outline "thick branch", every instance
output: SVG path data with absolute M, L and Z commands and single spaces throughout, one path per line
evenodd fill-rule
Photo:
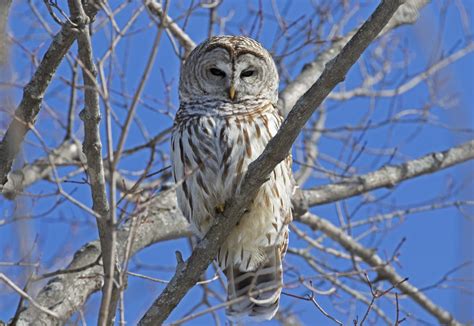
M 48 308 L 59 316 L 62 320 L 66 320 L 80 308 L 84 306 L 89 296 L 95 292 L 100 290 L 104 281 L 104 274 L 102 266 L 98 264 L 101 252 L 99 241 L 93 241 L 85 245 L 75 253 L 71 263 L 60 273 L 49 281 L 47 285 L 43 287 L 35 299 L 38 304 Z M 139 219 L 131 248 L 130 255 L 134 255 L 140 250 L 159 242 L 191 235 L 189 224 L 177 208 L 175 191 L 164 191 L 145 205 L 145 209 L 137 215 Z M 37 323 L 45 326 L 56 325 L 57 321 L 52 317 L 40 311 L 32 305 L 20 313 L 17 325 L 31 325 Z M 129 220 L 117 233 L 117 255 L 118 265 L 123 263 L 132 220 Z
M 87 164 L 85 156 L 83 153 L 82 144 L 72 139 L 64 142 L 45 157 L 40 158 L 29 164 L 24 165 L 21 169 L 15 170 L 8 174 L 8 181 L 4 186 L 0 186 L 0 193 L 7 199 L 13 199 L 27 188 L 37 182 L 43 180 L 48 180 L 53 178 L 54 174 L 52 174 L 53 166 L 66 165 L 81 165 L 80 169 L 87 169 Z M 130 190 L 136 188 L 136 181 L 125 177 L 116 170 L 114 172 L 114 178 L 119 181 L 117 185 L 120 190 L 131 196 Z M 110 181 L 111 175 L 108 168 L 108 158 L 103 159 L 105 179 Z M 154 187 L 154 182 L 147 183 L 142 182 L 139 189 L 148 189 Z M 54 180 L 59 182 L 63 180 Z
M 358 256 L 377 271 L 379 279 L 387 279 L 393 285 L 394 285 L 406 295 L 410 297 L 428 312 L 438 319 L 439 323 L 443 325 L 461 325 L 450 313 L 433 303 L 425 294 L 421 292 L 407 281 L 401 282 L 404 278 L 397 273 L 394 268 L 381 259 L 374 251 L 363 246 L 346 233 L 328 221 L 308 213 L 299 218 L 299 220 L 315 229 L 319 230 L 344 247 L 348 251 Z
M 294 141 L 303 127 L 314 111 L 319 106 L 329 93 L 345 76 L 350 68 L 387 23 L 400 5 L 402 1 L 383 1 L 375 11 L 333 61 L 328 64 L 320 78 L 296 104 L 289 114 L 276 136 L 271 140 L 260 157 L 250 165 L 243 181 L 240 193 L 236 197 L 234 202 L 226 204 L 225 213 L 216 218 L 217 223 L 208 232 L 204 238 L 196 247 L 191 256 L 176 273 L 166 288 L 140 321 L 140 325 L 155 325 L 163 323 L 188 291 L 198 280 L 216 255 L 217 251 L 242 216 L 261 186 L 278 163 L 282 161 L 288 154 Z
M 69 25 L 65 24 L 60 31 L 54 38 L 32 78 L 28 84 L 24 87 L 23 97 L 15 112 L 14 117 L 6 132 L 0 144 L 0 185 L 7 183 L 7 176 L 12 166 L 13 161 L 19 151 L 24 138 L 30 127 L 36 121 L 44 95 L 49 84 L 63 58 L 73 43 L 76 35 Z M 87 12 L 88 16 L 92 19 L 96 16 L 97 10 L 94 6 L 89 6 Z
M 390 188 L 394 186 L 402 181 L 450 167 L 474 158 L 474 139 L 461 145 L 454 147 L 442 152 L 431 153 L 422 157 L 397 166 L 385 166 L 379 170 L 338 183 L 321 186 L 304 192 L 309 206 L 325 204 L 361 194 L 376 189 L 385 187 Z
M 21 169 L 13 171 L 8 174 L 8 182 L 1 189 L 2 194 L 8 199 L 13 199 L 26 188 L 35 183 L 49 176 L 52 171 L 52 166 L 50 162 L 54 162 L 54 165 L 69 164 L 79 161 L 81 153 L 82 147 L 80 144 L 72 140 L 68 140 L 63 143 L 57 148 L 47 155 L 49 156 L 47 157 L 39 159 L 30 164 L 26 165 Z

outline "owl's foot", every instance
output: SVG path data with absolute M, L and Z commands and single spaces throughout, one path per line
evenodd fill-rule
M 225 203 L 222 203 L 215 206 L 215 212 L 218 214 L 222 214 L 224 212 L 225 208 Z

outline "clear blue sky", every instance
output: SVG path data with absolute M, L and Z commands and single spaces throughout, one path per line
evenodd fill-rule
M 422 287 L 430 285 L 437 281 L 449 270 L 472 258 L 473 223 L 465 219 L 455 208 L 430 211 L 413 215 L 382 236 L 364 239 L 362 244 L 378 249 L 379 256 L 389 255 L 403 238 L 407 239 L 402 248 L 398 270 L 401 275 L 409 277 L 414 286 Z M 66 202 L 51 214 L 29 221 L 29 227 L 20 226 L 20 222 L 0 226 L 0 261 L 17 260 L 21 240 L 34 251 L 34 257 L 41 260 L 41 271 L 63 267 L 71 255 L 86 242 L 97 238 L 93 218 Z M 426 125 L 419 129 L 416 125 L 405 125 L 393 128 L 380 128 L 374 131 L 353 134 L 370 148 L 397 147 L 397 155 L 389 163 L 394 164 L 435 151 L 442 150 L 472 138 L 472 134 L 454 134 L 442 128 Z M 374 205 L 362 208 L 356 216 L 361 219 L 379 212 L 391 212 L 394 206 L 403 208 L 428 202 L 448 192 L 447 185 L 452 183 L 455 188 L 472 178 L 472 164 L 464 165 L 403 183 L 376 209 Z M 435 105 L 430 109 L 443 123 L 459 128 L 473 127 L 474 79 L 474 55 L 471 53 L 437 74 L 443 92 L 455 94 L 459 104 L 449 111 Z M 396 40 L 409 49 L 408 75 L 414 75 L 426 68 L 432 58 L 433 49 L 437 46 L 442 1 L 436 1 L 421 12 L 421 17 L 415 25 L 403 27 L 396 31 Z M 164 34 L 153 70 L 145 89 L 145 96 L 162 100 L 165 95 L 163 76 L 172 84 L 171 103 L 177 108 L 177 87 L 179 64 L 168 39 Z M 119 60 L 128 55 L 128 64 L 122 67 L 127 75 L 125 88 L 130 94 L 135 89 L 142 72 L 157 28 L 150 28 L 134 36 L 116 49 Z M 167 269 L 142 268 L 141 273 L 165 279 L 170 278 L 175 264 L 174 251 L 181 250 L 187 256 L 190 251 L 186 240 L 178 240 L 159 244 L 143 250 L 131 265 L 131 270 L 136 270 L 138 262 L 153 266 L 167 266 Z M 164 287 L 161 285 L 131 278 L 125 298 L 127 320 L 134 324 Z M 50 42 L 42 30 L 28 28 L 26 22 L 32 17 L 26 4 L 17 2 L 12 9 L 11 31 L 16 37 L 31 36 L 25 43 L 30 50 L 43 54 Z M 362 98 L 342 104 L 328 101 L 327 128 L 357 124 L 366 112 L 364 108 L 372 104 L 368 99 Z M 447 55 L 465 46 L 464 30 L 458 13 L 451 4 L 446 14 L 441 49 Z M 456 314 L 461 314 L 462 307 L 473 303 L 456 288 L 427 290 L 434 302 Z M 282 306 L 296 305 L 299 318 L 307 325 L 327 325 L 329 321 L 309 303 L 283 297 Z M 227 26 L 226 34 L 239 34 L 243 32 L 236 27 L 246 16 L 248 8 L 243 1 L 226 1 L 218 8 L 221 15 L 233 14 L 233 20 Z M 172 116 L 151 111 L 139 104 L 138 111 L 149 133 L 153 135 L 172 125 Z M 34 70 L 24 52 L 13 46 L 12 53 L 15 81 L 25 85 Z M 53 147 L 58 145 L 62 138 L 57 124 L 42 110 L 37 125 L 47 145 Z M 423 83 L 404 95 L 396 110 L 419 107 L 428 101 L 429 89 Z M 287 8 L 286 19 L 307 19 L 313 7 L 306 1 L 275 1 L 280 8 Z M 67 110 L 64 102 L 53 97 L 67 89 L 56 77 L 46 98 L 52 110 L 65 117 Z M 204 40 L 207 34 L 207 14 L 191 18 L 186 32 L 197 42 Z M 365 153 L 354 163 L 360 174 L 379 168 L 390 160 Z M 354 315 L 346 316 L 333 307 L 334 302 L 323 296 L 317 300 L 328 312 L 346 323 L 365 312 L 366 307 L 362 305 L 355 306 Z M 17 296 L 5 293 L 0 286 L 0 320 L 6 320 L 13 315 L 18 300 Z M 176 320 L 201 298 L 201 291 L 195 288 L 185 298 L 168 320 Z M 323 136 L 319 144 L 319 151 L 337 158 L 341 154 L 342 142 Z M 19 198 L 28 208 L 23 211 L 40 215 L 56 203 Z M 273 47 L 276 24 L 267 20 L 258 38 L 268 49 Z M 393 104 L 389 99 L 376 100 L 376 109 L 371 117 L 373 122 L 382 121 Z M 65 184 L 65 190 L 74 191 L 74 197 L 90 205 L 89 188 L 85 185 Z M 376 1 L 368 2 L 349 22 L 347 31 L 363 21 L 375 7 Z M 311 210 L 337 225 L 336 206 L 332 203 Z M 96 56 L 100 56 L 107 50 L 109 35 L 101 31 L 93 38 Z M 403 299 L 402 306 L 416 317 L 434 323 L 415 303 Z M 0 271 L 22 284 L 25 278 L 23 269 L 16 267 L 8 268 L 0 267 Z M 94 325 L 99 296 L 95 294 L 86 308 L 87 322 Z M 287 255 L 287 264 L 297 268 L 304 275 L 315 275 L 300 259 Z M 360 83 L 360 70 L 354 66 L 347 78 L 346 85 L 348 89 Z M 0 219 L 11 216 L 15 204 L 0 199 Z M 142 139 L 138 126 L 134 124 L 126 148 L 139 144 Z M 121 168 L 136 170 L 144 167 L 139 157 L 123 161 Z M 27 191 L 36 193 L 52 191 L 54 186 L 47 182 L 39 182 Z M 472 199 L 472 184 L 447 200 Z M 27 161 L 40 155 L 44 152 L 29 143 L 25 148 Z M 303 65 L 315 56 L 308 52 L 289 73 L 295 77 Z M 472 0 L 462 1 L 471 20 L 474 7 Z M 15 106 L 21 97 L 21 88 L 10 89 Z M 189 323 L 189 325 L 202 325 L 212 321 L 209 315 Z M 124 26 L 131 14 L 124 13 L 116 17 L 119 26 Z M 346 200 L 348 211 L 354 209 L 360 202 L 360 198 Z M 69 78 L 69 68 L 63 62 L 57 75 Z M 329 183 L 328 179 L 312 178 L 307 186 Z M 291 239 L 291 247 L 304 247 L 304 243 L 293 235 Z M 139 20 L 138 26 L 146 27 L 150 19 L 145 13 Z M 175 17 L 181 13 L 177 8 L 171 5 L 170 16 Z M 77 120 L 75 128 L 78 137 L 82 137 L 82 127 Z M 265 13 L 271 13 L 270 1 L 263 1 Z M 347 266 L 335 260 L 327 262 L 338 268 Z M 392 59 L 401 61 L 403 53 L 395 51 Z M 303 288 L 286 291 L 300 295 L 306 293 Z M 42 2 L 37 1 L 45 18 L 50 22 Z M 393 74 L 394 84 L 402 81 L 404 76 Z M 374 191 L 373 196 L 384 196 L 389 190 Z M 38 140 L 30 134 L 27 139 L 38 145 Z M 8 120 L 2 115 L 1 128 L 6 126 Z M 117 116 L 123 119 L 125 112 L 118 108 Z M 392 318 L 396 312 L 390 307 L 387 313 Z M 116 76 L 113 85 L 120 89 Z M 357 289 L 367 292 L 363 284 Z M 342 160 L 347 159 L 348 152 L 344 152 Z M 114 133 L 118 134 L 120 129 L 115 126 Z M 468 272 L 455 275 L 466 277 Z M 162 148 L 168 152 L 167 142 Z M 470 316 L 462 317 L 473 319 L 472 311 Z M 157 109 L 164 105 L 158 102 Z M 295 57 L 289 56 L 288 63 Z M 390 306 L 385 302 L 382 307 Z M 439 98 L 444 94 L 435 94 Z

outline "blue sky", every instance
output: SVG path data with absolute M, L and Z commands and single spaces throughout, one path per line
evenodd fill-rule
M 449 270 L 472 258 L 473 225 L 453 207 L 410 215 L 402 224 L 396 221 L 390 231 L 361 240 L 366 247 L 376 248 L 379 256 L 390 255 L 402 238 L 406 238 L 397 267 L 400 274 L 409 277 L 412 284 L 422 287 L 435 283 Z M 34 260 L 40 259 L 42 271 L 63 267 L 71 255 L 85 243 L 97 237 L 93 218 L 69 203 L 62 203 L 52 214 L 26 222 L 23 226 L 18 222 L 0 226 L 0 261 L 14 261 L 19 259 L 20 243 L 32 248 Z M 386 85 L 392 87 L 421 72 L 432 62 L 434 49 L 438 47 L 445 56 L 466 46 L 462 21 L 454 5 L 449 5 L 445 18 L 440 15 L 444 2 L 436 1 L 423 9 L 417 24 L 397 29 L 393 42 L 398 42 L 387 55 L 396 63 L 408 59 L 406 74 L 394 69 Z M 454 133 L 446 129 L 430 125 L 405 124 L 356 133 L 350 136 L 371 149 L 392 148 L 396 154 L 380 156 L 365 152 L 353 163 L 359 173 L 367 173 L 388 164 L 395 164 L 455 145 L 472 138 L 472 133 Z M 376 214 L 438 201 L 440 196 L 448 192 L 447 184 L 457 188 L 472 178 L 472 162 L 405 182 L 393 190 L 381 189 L 371 193 L 376 197 L 384 197 L 378 205 L 364 205 L 354 216 L 359 219 Z M 178 105 L 177 92 L 179 64 L 168 38 L 163 34 L 155 64 L 144 91 L 145 102 L 155 104 L 157 112 L 142 104 L 136 108 L 145 129 L 152 136 L 172 125 L 172 114 Z M 446 94 L 453 94 L 458 103 L 448 110 L 436 101 L 429 110 L 448 126 L 459 128 L 472 128 L 474 95 L 474 55 L 470 53 L 435 76 L 440 85 L 431 96 L 439 100 Z M 137 34 L 131 34 L 116 49 L 117 65 L 113 67 L 113 88 L 117 90 L 115 108 L 118 119 L 123 119 L 126 113 L 122 106 L 129 104 L 131 99 L 119 94 L 132 94 L 139 83 L 157 28 L 148 26 L 149 16 L 143 13 L 137 24 Z M 327 101 L 327 128 L 355 125 L 366 118 L 368 106 L 376 108 L 370 115 L 371 122 L 383 121 L 391 110 L 418 108 L 426 104 L 432 90 L 424 82 L 396 100 L 359 98 L 345 102 Z M 181 239 L 159 244 L 143 250 L 130 265 L 132 271 L 144 264 L 151 265 L 140 269 L 141 273 L 166 279 L 171 277 L 175 263 L 174 250 L 181 250 L 186 256 L 190 253 L 188 241 Z M 11 11 L 10 32 L 41 57 L 50 41 L 42 28 L 30 28 L 31 13 L 24 3 L 16 3 Z M 131 277 L 125 298 L 127 320 L 134 325 L 164 286 Z M 473 302 L 455 288 L 429 290 L 427 294 L 432 300 L 460 318 L 473 319 L 474 315 L 467 316 L 462 308 Z M 60 77 L 70 79 L 70 69 L 64 61 L 45 98 L 52 111 L 61 117 L 66 117 L 68 89 Z M 239 26 L 249 15 L 248 6 L 241 1 L 224 1 L 218 11 L 222 16 L 233 15 L 224 32 L 231 34 L 248 33 L 252 25 Z M 24 51 L 13 45 L 11 57 L 13 68 L 7 75 L 20 85 L 25 85 L 34 69 Z M 36 124 L 47 146 L 53 148 L 61 142 L 63 134 L 49 112 L 43 109 Z M 298 316 L 304 324 L 328 324 L 328 320 L 309 303 L 283 296 L 281 306 L 295 305 Z M 310 19 L 314 6 L 308 1 L 275 1 L 288 21 Z M 350 160 L 351 151 L 344 148 L 349 144 L 328 134 L 322 137 L 318 145 L 320 153 L 344 161 Z M 317 300 L 327 311 L 346 324 L 365 312 L 366 306 L 358 303 L 349 317 L 337 309 L 337 304 L 345 305 L 345 298 L 331 299 L 322 295 Z M 258 38 L 267 48 L 276 50 L 276 57 L 284 49 L 275 45 L 276 23 L 267 18 L 259 33 L 257 24 L 251 35 Z M 198 43 L 206 38 L 208 16 L 202 10 L 189 20 L 186 31 Z M 26 206 L 24 212 L 41 213 L 53 206 L 58 197 L 48 201 L 23 197 L 16 204 Z M 18 297 L 2 291 L 0 286 L 0 320 L 8 320 L 14 312 Z M 176 320 L 201 298 L 202 291 L 195 288 L 184 299 L 168 320 Z M 106 27 L 93 36 L 95 56 L 100 58 L 108 47 L 110 29 Z M 22 156 L 29 161 L 44 154 L 36 137 L 30 133 Z M 347 22 L 346 32 L 361 23 L 375 7 L 376 2 L 368 2 Z M 336 204 L 330 204 L 313 208 L 312 212 L 338 225 Z M 75 197 L 90 206 L 88 185 L 64 184 L 64 190 L 73 191 Z M 120 169 L 141 170 L 148 156 L 144 153 L 123 160 Z M 418 305 L 409 300 L 402 300 L 402 306 L 415 317 L 436 324 Z M 298 269 L 303 276 L 316 274 L 299 258 L 287 254 L 287 266 Z M 294 78 L 305 64 L 315 58 L 310 46 L 288 73 Z M 356 64 L 349 73 L 343 87 L 350 89 L 361 83 L 361 68 Z M 125 147 L 129 148 L 144 141 L 139 124 L 133 124 Z M 87 304 L 86 319 L 91 325 L 95 323 L 99 297 L 96 293 Z M 0 270 L 22 285 L 26 271 L 17 267 L 1 268 Z M 0 204 L 1 218 L 11 218 L 12 212 L 21 215 L 14 203 L 3 200 Z M 51 182 L 42 181 L 27 190 L 32 193 L 48 193 L 56 188 Z M 446 200 L 472 199 L 472 184 Z M 9 88 L 8 98 L 15 106 L 21 97 L 21 87 Z M 317 173 L 304 187 L 326 184 L 330 181 Z M 362 198 L 351 198 L 340 205 L 350 211 L 358 207 Z M 131 12 L 124 12 L 115 17 L 119 26 L 123 26 L 131 16 Z M 56 32 L 58 27 L 51 22 L 41 1 L 36 1 L 42 14 Z M 380 303 L 392 319 L 395 313 L 391 303 L 385 300 Z M 339 269 L 348 268 L 347 264 L 336 259 L 330 259 L 326 262 Z M 170 8 L 169 16 L 180 17 L 182 11 L 175 2 Z M 462 1 L 470 20 L 474 7 L 474 2 Z M 82 126 L 78 118 L 73 128 L 78 138 L 82 140 Z M 203 325 L 213 320 L 207 315 L 188 324 Z M 292 234 L 291 247 L 304 247 L 305 243 Z M 270 1 L 263 1 L 263 12 L 270 15 L 272 11 Z M 303 295 L 307 290 L 298 287 L 287 292 Z M 340 172 L 334 166 L 322 161 L 320 166 Z M 157 170 L 169 164 L 166 159 L 153 167 Z M 4 128 L 9 121 L 3 114 L 0 127 Z M 367 294 L 367 285 L 361 284 L 356 288 Z M 467 277 L 473 268 L 455 275 Z M 120 126 L 114 125 L 113 134 L 119 135 Z M 297 57 L 289 55 L 285 62 L 290 63 Z M 168 143 L 163 143 L 161 149 L 168 153 Z M 438 34 L 444 18 L 444 27 L 440 39 Z M 171 86 L 169 94 L 165 89 L 166 83 Z M 119 79 L 121 72 L 127 77 L 123 80 Z M 72 170 L 60 169 L 63 174 Z M 372 59 L 367 56 L 361 59 L 367 61 Z M 416 324 L 415 319 L 410 319 L 409 323 Z M 250 5 L 258 6 L 256 1 Z

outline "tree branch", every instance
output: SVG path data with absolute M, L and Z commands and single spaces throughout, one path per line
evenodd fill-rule
M 62 320 L 66 320 L 81 307 L 83 307 L 90 295 L 100 290 L 104 281 L 104 272 L 102 267 L 98 262 L 101 256 L 100 241 L 93 241 L 88 243 L 75 253 L 71 262 L 64 270 L 48 273 L 48 277 L 57 274 L 40 291 L 35 299 L 37 303 L 57 314 Z M 176 193 L 171 191 L 164 191 L 148 202 L 141 204 L 144 208 L 133 215 L 139 219 L 131 248 L 130 256 L 151 245 L 159 242 L 192 235 L 189 224 L 177 208 Z M 49 315 L 43 313 L 33 306 L 29 306 L 20 313 L 17 325 L 31 325 L 37 323 L 45 326 L 56 325 L 57 321 Z M 117 256 L 118 264 L 122 264 L 124 260 L 132 219 L 129 219 L 117 233 Z
M 7 176 L 12 166 L 13 161 L 19 151 L 24 138 L 30 127 L 36 121 L 44 95 L 60 63 L 75 40 L 76 35 L 69 24 L 64 24 L 59 33 L 54 37 L 52 42 L 38 67 L 30 81 L 24 88 L 22 100 L 16 110 L 13 119 L 8 128 L 0 144 L 0 185 L 4 185 L 7 181 Z M 87 7 L 87 14 L 92 20 L 95 16 L 98 10 L 95 6 L 91 5 Z
M 55 320 L 59 319 L 58 315 L 52 311 L 39 305 L 35 300 L 19 287 L 11 280 L 5 275 L 2 273 L 0 273 L 0 281 L 2 281 L 5 283 L 22 297 L 30 302 L 31 305 L 42 312 Z
M 321 186 L 304 192 L 308 205 L 312 206 L 326 204 L 361 194 L 372 190 L 386 187 L 391 188 L 402 181 L 443 169 L 466 161 L 474 158 L 474 139 L 461 145 L 454 147 L 442 152 L 435 152 L 397 166 L 385 166 L 378 170 L 364 175 L 358 176 L 342 182 Z
M 421 292 L 407 281 L 402 281 L 405 279 L 398 274 L 395 269 L 381 259 L 374 251 L 363 246 L 346 233 L 328 221 L 309 213 L 299 217 L 299 221 L 319 230 L 344 247 L 348 251 L 358 256 L 377 271 L 378 275 L 378 279 L 384 280 L 385 279 L 419 304 L 425 310 L 438 319 L 439 323 L 443 325 L 461 325 L 450 313 L 433 303 L 425 294 Z
M 193 40 L 189 37 L 187 33 L 180 28 L 173 19 L 164 13 L 162 5 L 154 0 L 146 0 L 145 4 L 150 12 L 161 20 L 164 26 L 179 42 L 183 47 L 185 51 L 184 58 L 186 58 L 189 54 L 196 46 Z
M 101 118 L 100 114 L 98 86 L 96 78 L 97 72 L 94 62 L 90 33 L 90 21 L 83 8 L 81 0 L 68 0 L 72 19 L 78 25 L 78 32 L 77 37 L 79 58 L 81 62 L 83 79 L 85 87 L 84 92 L 85 107 L 80 113 L 80 117 L 84 124 L 84 132 L 83 151 L 87 158 L 87 173 L 89 177 L 93 204 L 92 209 L 101 216 L 97 220 L 105 279 L 102 294 L 98 325 L 110 325 L 114 318 L 119 293 L 114 285 L 114 274 L 116 259 L 116 231 L 114 217 L 110 212 L 106 191 L 104 167 L 102 157 L 102 147 L 99 122 Z
M 55 165 L 66 164 L 70 164 L 78 161 L 80 158 L 82 147 L 81 145 L 73 140 L 67 140 L 58 147 L 49 153 L 47 157 L 41 158 L 34 161 L 33 163 L 26 165 L 21 169 L 13 171 L 8 174 L 8 181 L 5 185 L 0 187 L 2 194 L 8 199 L 13 199 L 26 188 L 40 180 L 44 179 L 52 173 L 52 166 L 49 162 L 54 162 Z
M 327 49 L 318 55 L 316 60 L 308 64 L 306 64 L 301 72 L 279 95 L 278 109 L 285 117 L 301 96 L 310 88 L 321 75 L 326 64 L 335 57 L 353 36 L 357 32 L 357 28 L 336 41 Z M 407 0 L 397 11 L 383 29 L 377 36 L 377 38 L 394 29 L 402 25 L 411 24 L 415 22 L 418 18 L 418 14 L 421 9 L 431 1 L 429 0 Z
M 282 161 L 288 154 L 294 141 L 303 127 L 314 111 L 322 102 L 336 85 L 345 78 L 346 73 L 362 53 L 381 31 L 403 1 L 382 1 L 375 11 L 341 51 L 326 67 L 317 82 L 299 99 L 276 135 L 268 144 L 258 159 L 251 163 L 242 183 L 241 189 L 232 203 L 226 203 L 226 208 L 223 214 L 217 216 L 216 221 L 204 238 L 195 248 L 191 256 L 175 274 L 168 285 L 140 321 L 140 325 L 155 325 L 163 323 L 188 291 L 193 287 L 216 255 L 217 251 L 244 213 L 251 201 L 276 165 Z
M 62 320 L 67 320 L 79 307 L 83 306 L 90 295 L 100 289 L 103 282 L 103 268 L 96 263 L 100 257 L 100 245 L 98 241 L 94 241 L 83 246 L 79 251 L 75 253 L 71 263 L 54 278 L 50 280 L 46 286 L 42 288 L 35 300 L 42 306 L 48 307 L 60 316 Z M 132 256 L 144 248 L 159 242 L 191 235 L 190 226 L 177 208 L 176 195 L 173 190 L 161 192 L 157 197 L 145 204 L 146 210 L 141 213 L 143 217 L 138 224 L 130 255 Z M 306 201 L 313 190 L 304 190 L 296 193 L 293 199 L 295 219 L 303 223 L 308 223 L 315 220 L 301 218 L 307 211 L 308 206 Z M 117 253 L 119 265 L 123 262 L 125 249 L 131 224 L 130 220 L 117 232 Z M 54 319 L 39 313 L 35 307 L 31 306 L 20 314 L 20 320 L 26 325 L 39 315 L 42 322 L 46 325 L 54 325 Z M 321 194 L 326 193 L 341 199 L 338 193 L 333 191 L 332 185 L 324 185 L 317 191 Z M 392 168 L 402 169 L 402 165 L 411 165 L 419 159 Z M 346 240 L 345 237 L 332 239 L 339 243 Z M 435 172 L 446 167 L 439 166 L 430 172 Z M 372 173 L 382 175 L 383 168 Z M 439 156 L 439 153 L 434 153 L 424 157 Z M 462 145 L 442 153 L 452 152 L 456 148 L 464 146 Z M 460 159 L 454 164 L 458 164 L 466 160 Z M 347 187 L 357 187 L 354 183 Z M 438 308 L 434 311 L 442 311 L 442 308 Z M 338 282 L 335 278 L 330 282 Z M 28 169 L 35 170 L 34 166 Z M 363 180 L 359 185 L 364 185 Z M 47 277 L 51 277 L 50 272 Z

